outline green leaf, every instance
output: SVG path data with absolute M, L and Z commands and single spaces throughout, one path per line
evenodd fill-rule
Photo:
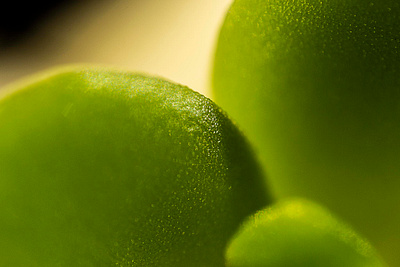
M 354 231 L 331 215 L 328 210 L 312 202 L 303 199 L 285 200 L 273 206 L 260 211 L 246 220 L 239 231 L 231 241 L 226 254 L 228 267 L 340 267 L 380 267 L 384 266 L 375 251 L 367 241 L 359 237 Z
M 48 72 L 8 90 L 0 101 L 0 266 L 223 266 L 223 252 L 227 241 L 243 219 L 270 201 L 266 191 L 263 176 L 250 148 L 239 131 L 219 108 L 207 98 L 185 87 L 157 78 L 108 69 L 74 67 Z
M 400 150 L 400 89 L 400 2 L 396 0 L 368 1 L 357 1 L 331 0 L 327 1 L 305 0 L 284 1 L 278 0 L 237 0 L 230 8 L 220 34 L 216 52 L 213 76 L 214 98 L 238 123 L 260 153 L 260 157 L 267 170 L 272 189 L 278 197 L 300 196 L 309 198 L 322 203 L 351 223 L 371 240 L 391 265 L 400 267 L 400 170 L 399 166 Z

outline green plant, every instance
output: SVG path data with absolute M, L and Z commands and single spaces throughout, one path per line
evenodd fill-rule
M 227 250 L 227 267 L 234 267 L 336 267 L 380 267 L 384 265 L 368 242 L 361 238 L 345 224 L 337 220 L 325 208 L 306 200 L 298 199 L 284 201 L 258 212 L 252 216 L 242 225 L 240 230 L 232 239 Z
M 223 266 L 225 244 L 245 217 L 270 202 L 260 170 L 247 143 L 237 129 L 220 109 L 208 99 L 184 87 L 160 79 L 106 69 L 73 67 L 43 74 L 6 92 L 0 101 L 0 266 Z
M 342 217 L 370 239 L 393 265 L 400 265 L 400 214 L 400 170 L 399 166 L 400 150 L 400 111 L 399 107 L 400 89 L 400 3 L 394 0 L 372 1 L 353 1 L 333 0 L 329 1 L 303 0 L 286 1 L 236 0 L 228 13 L 220 34 L 216 52 L 213 79 L 215 101 L 236 120 L 257 150 L 268 174 L 272 189 L 277 197 L 300 196 L 310 198 L 324 204 Z
M 111 69 L 88 67 L 70 67 L 45 73 L 8 89 L 0 99 L 0 266 L 163 266 L 214 267 L 275 266 L 375 267 L 384 265 L 369 244 L 317 204 L 300 199 L 261 209 L 272 202 L 263 173 L 246 139 L 223 111 L 210 100 L 187 88 L 161 79 Z M 397 160 L 400 155 L 398 98 L 400 94 L 399 22 L 400 5 L 393 0 L 372 1 L 260 0 L 237 0 L 230 9 L 222 28 L 216 53 L 213 82 L 216 98 L 241 125 L 258 151 L 277 197 L 302 196 L 320 201 L 343 217 L 374 242 L 388 261 L 396 265 L 399 247 L 399 188 Z

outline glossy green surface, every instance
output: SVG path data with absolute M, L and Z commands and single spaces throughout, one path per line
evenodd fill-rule
M 219 108 L 208 99 L 185 87 L 159 79 L 118 71 L 90 68 L 68 68 L 43 75 L 7 92 L 0 101 L 0 266 L 223 266 L 223 251 L 227 241 L 244 217 L 255 211 L 269 202 L 260 170 L 247 143 L 237 129 Z
M 231 241 L 227 251 L 227 267 L 356 267 L 381 267 L 385 266 L 378 257 L 375 251 L 367 241 L 359 237 L 354 231 L 331 215 L 329 211 L 314 203 L 300 199 L 295 199 L 279 203 L 258 212 L 246 221 Z
M 243 129 L 260 154 L 277 197 L 298 196 L 307 197 L 322 203 L 351 223 L 372 241 L 393 266 L 400 266 L 400 163 L 400 5 L 396 0 L 369 1 L 349 0 L 318 1 L 314 0 L 236 0 L 229 11 L 221 31 L 216 53 L 213 81 L 215 101 L 231 115 Z

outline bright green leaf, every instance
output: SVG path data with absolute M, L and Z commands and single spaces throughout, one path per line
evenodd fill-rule
M 319 201 L 351 223 L 371 240 L 382 254 L 394 266 L 400 266 L 400 170 L 399 166 L 400 152 L 400 2 L 396 0 L 366 1 L 354 0 L 296 0 L 292 1 L 272 0 L 236 0 L 229 10 L 220 35 L 216 53 L 213 81 L 215 99 L 238 123 L 258 151 L 268 173 L 272 188 L 278 197 L 301 196 Z
M 222 111 L 208 99 L 188 88 L 159 79 L 130 73 L 105 69 L 75 67 L 50 72 L 7 91 L 0 101 L 0 266 L 222 266 L 223 252 L 227 241 L 245 217 L 269 202 L 261 172 L 246 141 Z
M 227 267 L 234 267 L 361 267 L 383 267 L 384 265 L 368 242 L 357 235 L 354 231 L 331 215 L 326 209 L 314 203 L 300 199 L 282 202 L 258 212 L 247 220 L 232 240 L 227 251 Z

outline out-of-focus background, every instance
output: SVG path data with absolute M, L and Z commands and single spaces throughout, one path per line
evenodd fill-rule
M 85 63 L 106 65 L 159 76 L 184 85 L 209 96 L 209 81 L 213 54 L 217 35 L 225 14 L 232 0 L 97 0 L 82 0 L 58 1 L 34 1 L 30 4 L 18 2 L 10 3 L 10 7 L 2 10 L 4 14 L 0 20 L 0 87 L 27 75 L 62 64 L 74 64 Z

